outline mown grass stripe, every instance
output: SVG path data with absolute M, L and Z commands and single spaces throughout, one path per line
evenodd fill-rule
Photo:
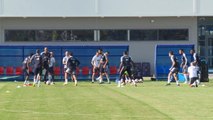
M 121 93 L 121 89 L 120 91 L 118 87 L 117 90 L 115 87 L 113 88 L 109 86 L 106 86 L 104 87 L 114 92 L 115 93 L 117 93 L 123 96 L 136 102 L 142 104 L 140 105 L 145 106 L 149 108 L 153 111 L 157 112 L 163 116 L 167 118 L 165 119 L 173 120 L 173 118 L 172 118 L 166 114 L 160 111 L 154 107 L 148 104 L 143 101 L 141 100 L 143 99 L 140 100 L 130 96 L 122 92 Z

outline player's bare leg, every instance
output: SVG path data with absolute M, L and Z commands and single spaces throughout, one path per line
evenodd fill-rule
M 107 72 L 104 73 L 104 74 L 106 77 L 109 84 L 110 84 L 110 81 L 109 76 Z
M 37 83 L 38 83 L 37 87 L 40 87 L 40 81 L 41 77 L 39 73 L 37 76 Z
M 65 74 L 64 77 L 65 75 L 65 80 L 64 85 L 67 85 L 68 83 L 68 74 L 65 70 Z
M 73 85 L 77 86 L 77 79 L 75 75 L 72 75 L 73 81 L 76 83 Z
M 177 74 L 175 72 L 173 75 L 176 82 L 177 86 L 180 86 L 177 76 Z
M 166 85 L 170 85 L 171 84 L 171 80 L 172 72 L 170 71 L 168 75 L 168 80 Z

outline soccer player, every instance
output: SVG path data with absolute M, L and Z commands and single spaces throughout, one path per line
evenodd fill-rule
M 73 58 L 73 53 L 72 52 L 68 53 L 70 54 L 70 56 L 67 62 L 67 69 L 65 73 L 65 74 L 71 74 L 71 77 L 74 82 L 75 82 L 75 86 L 77 86 L 77 80 L 76 73 L 76 69 L 79 65 L 80 64 L 79 60 L 74 57 Z M 65 85 L 68 84 L 68 80 L 66 77 L 65 84 Z M 67 76 L 69 75 L 65 75 Z
M 67 82 L 66 79 L 68 79 L 68 76 L 66 76 L 67 74 L 66 75 L 67 66 L 67 62 L 70 57 L 70 55 L 68 51 L 67 52 L 66 50 L 65 55 L 63 58 L 62 62 L 64 66 L 64 73 L 65 83 L 64 84 L 68 83 Z
M 198 84 L 199 81 L 198 80 L 198 74 L 197 73 L 199 69 L 197 65 L 196 67 L 196 64 L 193 62 L 191 62 L 189 69 L 188 67 L 188 72 L 190 80 L 190 86 L 193 87 L 198 87 L 199 82 Z
M 195 66 L 197 66 L 199 69 L 197 72 L 198 76 L 198 78 L 200 78 L 199 76 L 199 72 L 202 70 L 200 68 L 202 67 L 200 67 L 201 63 L 200 59 L 198 55 L 193 48 L 191 51 L 190 49 L 190 53 L 192 56 L 191 62 L 193 62 Z M 198 84 L 200 84 L 200 79 L 199 79 L 198 80 Z
M 34 77 L 34 81 L 33 86 L 35 86 L 35 84 L 38 84 L 38 87 L 40 87 L 40 82 L 42 70 L 42 59 L 40 55 L 40 52 L 37 48 L 36 52 L 37 53 L 33 55 L 30 60 L 33 64 L 33 69 Z
M 197 65 L 199 67 L 201 63 L 200 59 L 198 55 L 193 48 L 191 51 L 190 49 L 190 53 L 192 56 L 191 62 L 194 62 L 196 66 Z
M 168 75 L 168 83 L 166 84 L 167 86 L 171 84 L 171 78 L 173 77 L 175 79 L 177 86 L 180 86 L 177 76 L 177 75 L 179 71 L 178 66 L 179 68 L 179 64 L 177 60 L 177 59 L 174 54 L 173 51 L 169 51 L 169 56 L 171 60 L 172 64 L 171 68 L 169 69 L 170 71 Z
M 131 57 L 129 56 L 127 51 L 126 51 L 124 52 L 123 53 L 123 57 L 122 55 L 121 60 L 120 67 L 119 68 L 121 85 L 125 85 L 125 74 L 128 74 L 131 80 L 132 80 L 131 74 L 132 76 L 131 69 L 131 68 L 134 64 Z M 136 87 L 136 84 L 135 85 Z
M 47 76 L 49 72 L 49 66 L 50 58 L 50 54 L 47 47 L 45 47 L 43 52 L 41 53 L 42 63 L 42 69 L 45 70 L 44 77 L 44 81 L 46 84 L 47 78 Z
M 29 68 L 30 60 L 33 54 L 31 54 L 25 58 L 23 62 L 23 66 L 22 67 L 25 78 L 24 85 L 27 86 L 29 85 L 29 77 L 30 73 L 29 72 Z
M 118 88 L 119 86 L 120 88 L 122 83 L 122 88 L 124 83 L 121 82 L 126 81 L 124 80 L 123 80 L 122 76 L 125 76 L 123 77 L 127 76 L 125 74 L 126 70 L 123 74 L 124 75 L 121 75 L 121 70 L 122 66 L 121 65 L 124 55 L 124 52 L 123 54 L 120 58 L 120 64 L 119 69 L 118 73 L 119 71 L 119 75 Z M 128 74 L 128 73 L 127 72 L 127 74 Z M 125 79 L 126 79 L 126 78 L 125 77 Z
M 97 51 L 95 55 L 93 57 L 91 61 L 92 67 L 93 65 L 92 78 L 92 83 L 94 83 L 94 79 L 95 75 L 96 72 L 100 73 L 100 66 L 101 56 L 101 52 L 99 52 Z M 101 83 L 101 82 L 102 81 L 98 82 Z
M 48 79 L 47 83 L 49 86 L 49 84 L 53 85 L 54 84 L 53 80 L 54 82 L 54 70 L 55 62 L 56 62 L 54 57 L 54 53 L 52 52 L 50 52 L 50 57 L 49 68 Z
M 184 76 L 185 80 L 185 84 L 187 84 L 189 82 L 188 79 L 188 75 L 186 74 L 188 74 L 187 70 L 188 68 L 187 63 L 188 65 L 188 61 L 186 55 L 187 54 L 185 54 L 183 49 L 179 49 L 179 53 L 181 56 L 182 63 L 181 63 L 180 67 L 182 68 L 182 72 Z
M 100 83 L 102 83 L 103 77 L 103 75 L 105 75 L 109 84 L 110 84 L 110 81 L 108 73 L 109 66 L 109 62 L 108 58 L 109 52 L 105 52 L 101 58 L 100 65 Z

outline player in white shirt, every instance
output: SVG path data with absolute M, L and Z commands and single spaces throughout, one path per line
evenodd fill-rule
M 92 78 L 92 83 L 94 83 L 94 79 L 95 75 L 96 72 L 100 73 L 100 62 L 102 57 L 101 53 L 97 52 L 96 51 L 95 57 L 94 55 L 91 61 L 92 67 L 93 65 Z
M 193 87 L 198 87 L 199 81 L 198 80 L 198 76 L 197 72 L 199 71 L 199 67 L 195 65 L 197 64 L 193 62 L 191 62 L 189 69 L 188 67 L 188 72 L 190 80 L 190 86 Z
M 71 57 L 68 51 L 65 52 L 65 58 L 64 56 L 62 62 L 64 66 L 64 76 L 65 80 L 64 84 L 65 86 L 68 82 L 67 80 L 68 78 L 68 77 L 66 73 L 67 67 L 67 62 L 70 57 Z

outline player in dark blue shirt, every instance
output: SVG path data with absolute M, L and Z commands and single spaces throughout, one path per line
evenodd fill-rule
M 100 66 L 100 78 L 102 82 L 102 80 L 104 75 L 105 75 L 109 84 L 110 84 L 109 75 L 108 76 L 109 63 L 109 59 L 108 58 L 109 52 L 105 52 L 101 57 Z
M 25 58 L 22 64 L 23 64 L 22 69 L 23 69 L 23 73 L 25 77 L 24 85 L 28 86 L 29 84 L 29 77 L 30 73 L 29 72 L 30 60 L 33 54 L 31 53 L 30 55 Z
M 49 72 L 49 68 L 50 58 L 50 54 L 47 47 L 45 47 L 43 52 L 41 53 L 42 63 L 42 70 L 45 70 L 44 77 L 44 82 L 46 82 L 47 81 L 47 77 Z
M 186 55 L 187 54 L 185 54 L 183 49 L 179 49 L 179 54 L 181 55 L 181 59 L 182 61 L 180 67 L 182 68 L 182 72 L 184 76 L 185 80 L 185 84 L 189 83 L 188 78 L 188 71 L 187 73 L 188 67 L 188 61 Z
M 73 58 L 73 53 L 71 52 L 69 52 L 70 56 L 67 62 L 67 71 L 66 69 L 65 74 L 72 74 L 71 75 L 71 77 L 74 82 L 75 82 L 75 86 L 77 86 L 77 80 L 76 73 L 76 69 L 80 64 L 79 60 L 74 57 Z M 65 78 L 65 81 L 68 81 L 68 78 Z M 63 84 L 65 85 L 68 83 L 66 82 Z M 65 75 L 67 76 L 69 75 Z
M 191 60 L 192 63 L 197 67 L 198 67 L 198 72 L 197 73 L 199 78 L 197 82 L 199 85 L 200 83 L 200 77 L 199 73 L 203 72 L 202 71 L 201 66 L 201 61 L 198 55 L 193 48 L 191 51 L 190 49 L 190 54 L 192 55 Z
M 174 51 L 169 51 L 169 56 L 171 60 L 172 64 L 170 70 L 169 68 L 170 71 L 168 75 L 168 83 L 165 85 L 170 85 L 172 76 L 173 76 L 174 80 L 175 79 L 177 86 L 181 86 L 180 85 L 178 81 L 177 75 L 179 71 L 179 64 L 176 57 L 175 56 L 173 52 Z
M 131 80 L 132 78 L 131 77 L 132 73 L 131 72 L 131 68 L 133 65 L 134 64 L 131 57 L 129 56 L 127 51 L 126 50 L 123 54 L 122 58 L 121 56 L 121 61 L 119 69 L 120 75 L 119 79 L 120 79 L 121 84 L 123 84 L 124 86 L 125 82 L 125 73 L 124 75 L 125 71 L 129 76 Z
M 200 59 L 198 55 L 193 48 L 191 51 L 190 49 L 190 54 L 192 55 L 191 59 L 191 63 L 192 61 L 196 66 L 200 67 L 201 63 Z
M 37 48 L 36 52 L 37 53 L 32 56 L 30 61 L 31 61 L 32 64 L 33 62 L 33 69 L 34 77 L 34 81 L 33 85 L 34 87 L 37 82 L 39 88 L 40 84 L 40 82 L 42 70 L 42 59 L 40 55 L 40 52 Z

